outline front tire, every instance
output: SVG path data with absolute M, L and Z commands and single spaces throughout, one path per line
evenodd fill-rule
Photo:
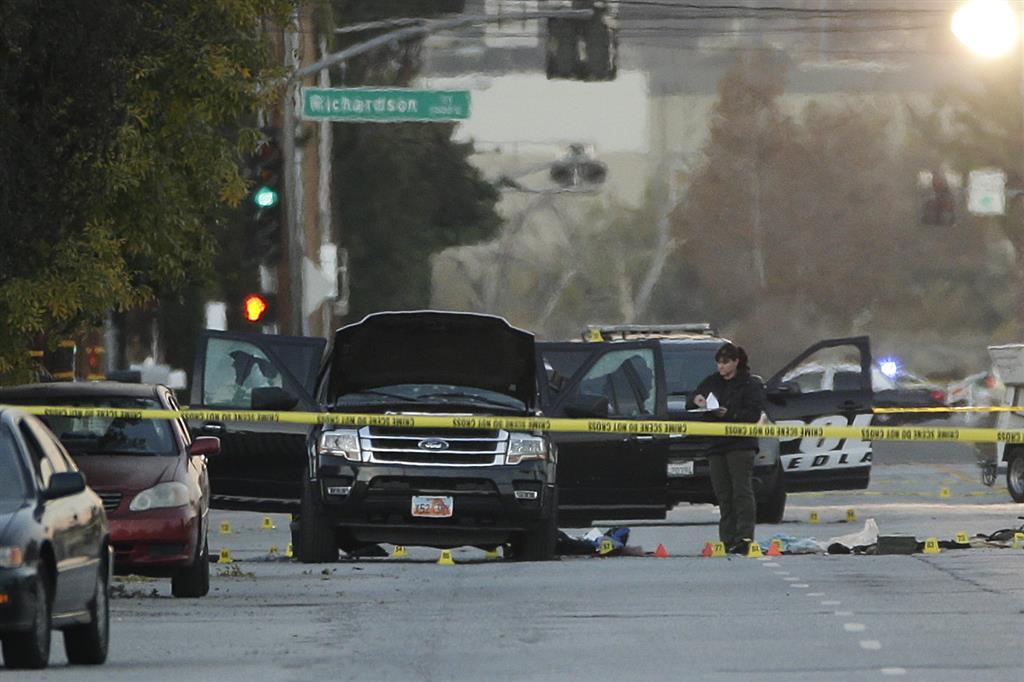
M 325 522 L 320 503 L 316 498 L 316 491 L 317 482 L 304 478 L 302 492 L 301 513 L 297 547 L 299 560 L 303 563 L 329 563 L 338 561 L 338 547 L 335 528 L 329 524 Z
M 784 475 L 780 462 L 771 478 L 772 480 L 768 489 L 762 492 L 761 499 L 756 502 L 756 523 L 766 523 L 777 524 L 783 521 L 787 496 L 785 488 Z
M 1007 471 L 1006 480 L 1008 492 L 1014 501 L 1018 503 L 1024 503 L 1024 451 L 1015 448 L 1013 451 L 1007 454 Z
M 552 488 L 551 501 L 551 511 L 549 515 L 540 521 L 531 529 L 518 533 L 511 542 L 513 558 L 520 561 L 549 561 L 555 558 L 556 545 L 558 530 L 558 507 L 557 488 Z
M 97 665 L 104 663 L 107 659 L 109 643 L 109 572 L 106 561 L 101 561 L 98 573 L 94 597 L 89 606 L 90 623 L 66 629 L 63 634 L 65 651 L 69 663 L 74 664 Z
M 197 553 L 193 564 L 180 570 L 172 576 L 172 595 L 177 598 L 199 598 L 207 595 L 210 587 L 210 564 L 208 542 L 207 538 L 203 537 L 197 543 Z
M 51 632 L 52 588 L 47 568 L 41 564 L 38 569 L 34 590 L 36 604 L 32 627 L 28 632 L 11 633 L 4 636 L 2 643 L 2 650 L 6 667 L 10 669 L 41 669 L 47 667 L 49 659 L 51 640 Z

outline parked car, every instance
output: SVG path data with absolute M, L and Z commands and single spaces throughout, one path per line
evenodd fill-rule
M 113 561 L 105 512 L 100 498 L 92 491 L 66 450 L 41 421 L 17 409 L 0 405 L 0 633 L 4 664 L 9 668 L 42 668 L 48 666 L 52 629 L 62 630 L 67 658 L 71 664 L 100 664 L 106 660 L 109 640 L 109 600 L 110 574 Z
M 98 416 L 47 416 L 42 418 L 65 446 L 101 498 L 108 514 L 117 572 L 171 578 L 172 594 L 177 597 L 202 597 L 209 592 L 209 556 L 208 537 L 210 491 L 206 457 L 220 451 L 219 439 L 208 437 L 192 438 L 183 419 L 161 420 Z M 179 409 L 172 392 L 164 386 L 111 382 L 57 382 L 0 389 L 0 403 L 141 409 Z
M 607 417 L 615 419 L 699 419 L 701 415 L 685 413 L 687 398 L 701 380 L 716 370 L 714 354 L 725 341 L 707 324 L 590 326 L 583 336 L 591 342 L 539 342 L 542 405 L 545 415 L 553 417 Z M 662 518 L 676 503 L 715 503 L 706 456 L 707 438 L 640 434 L 556 433 L 551 435 L 559 450 L 559 481 L 562 518 L 600 519 Z M 871 420 L 871 393 L 868 375 L 871 348 L 866 337 L 824 340 L 807 349 L 768 381 L 764 420 L 782 424 L 867 425 Z M 783 517 L 787 491 L 862 489 L 869 484 L 872 446 L 864 441 L 807 439 L 761 439 L 753 474 L 758 517 L 761 522 L 779 522 Z M 857 374 L 836 388 L 806 390 L 784 377 L 825 357 L 856 359 Z M 594 479 L 608 481 L 602 489 L 591 485 Z M 618 513 L 609 517 L 607 507 L 614 502 Z
M 301 562 L 335 562 L 339 548 L 351 553 L 368 544 L 384 542 L 445 548 L 468 544 L 487 548 L 508 543 L 516 559 L 547 560 L 554 556 L 558 514 L 555 468 L 556 455 L 546 435 L 530 431 L 496 429 L 398 428 L 382 425 L 352 427 L 204 421 L 196 425 L 199 433 L 219 434 L 225 445 L 223 456 L 210 468 L 215 504 L 261 511 L 286 509 L 295 513 L 294 543 Z M 199 339 L 191 405 L 206 408 L 321 411 L 351 413 L 521 417 L 537 415 L 534 335 L 513 327 L 497 316 L 412 310 L 374 314 L 338 330 L 329 349 L 325 339 L 205 331 Z

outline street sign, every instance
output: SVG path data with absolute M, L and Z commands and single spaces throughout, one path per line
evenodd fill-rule
M 977 215 L 1005 215 L 1006 198 L 1005 194 L 1006 176 L 1002 170 L 990 169 L 971 170 L 968 176 L 968 212 Z
M 470 91 L 363 88 L 302 88 L 301 117 L 307 120 L 360 121 L 366 122 L 447 121 L 467 119 L 470 113 Z

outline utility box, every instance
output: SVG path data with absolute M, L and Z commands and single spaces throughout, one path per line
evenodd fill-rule
M 1009 344 L 1005 345 L 990 346 L 988 350 L 994 367 L 997 371 L 1001 380 L 1008 388 L 1011 384 L 1024 385 L 1024 344 Z

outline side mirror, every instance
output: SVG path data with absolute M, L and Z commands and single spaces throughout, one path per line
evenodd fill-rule
M 767 387 L 767 394 L 774 396 L 792 396 L 801 394 L 801 389 L 798 383 L 794 381 L 785 381 L 777 383 L 771 384 Z
M 580 394 L 567 403 L 565 410 L 567 416 L 571 418 L 608 418 L 609 412 L 609 403 L 607 398 L 603 396 L 591 394 Z
M 280 387 L 261 387 L 252 389 L 251 400 L 251 409 L 262 411 L 288 411 L 293 409 L 298 403 L 298 398 L 286 390 Z
M 86 481 L 84 475 L 79 471 L 74 471 L 70 472 L 61 472 L 55 473 L 51 476 L 48 488 L 43 492 L 44 499 L 49 500 L 65 497 L 79 493 L 86 489 Z
M 221 449 L 220 439 L 218 437 L 204 436 L 200 436 L 195 438 L 189 447 L 188 456 L 206 456 L 219 454 Z

